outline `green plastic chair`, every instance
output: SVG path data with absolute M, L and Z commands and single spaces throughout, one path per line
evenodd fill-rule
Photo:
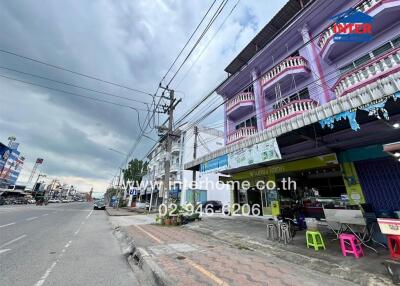
M 310 231 L 306 231 L 307 247 L 307 248 L 314 247 L 315 251 L 317 251 L 321 248 L 325 250 L 326 249 L 324 243 L 323 239 L 319 231 L 314 231 L 308 230 Z

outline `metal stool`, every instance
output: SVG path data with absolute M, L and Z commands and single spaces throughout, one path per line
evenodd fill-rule
M 290 229 L 290 227 L 287 223 L 283 222 L 279 222 L 278 225 L 278 227 L 279 241 L 285 243 L 283 244 L 288 244 L 291 240 Z
M 267 232 L 267 239 L 272 240 L 276 240 L 278 238 L 277 229 L 277 225 L 276 227 L 275 223 L 268 223 L 267 226 L 266 230 Z

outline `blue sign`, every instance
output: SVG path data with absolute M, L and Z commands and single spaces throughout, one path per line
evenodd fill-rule
M 226 154 L 201 164 L 200 165 L 200 172 L 204 173 L 207 172 L 214 171 L 218 171 L 226 169 L 228 166 L 228 155 Z
M 373 18 L 367 14 L 363 13 L 352 8 L 345 11 L 332 17 L 335 22 L 333 26 L 334 35 L 333 38 L 334 42 L 368 42 L 372 40 L 372 24 Z

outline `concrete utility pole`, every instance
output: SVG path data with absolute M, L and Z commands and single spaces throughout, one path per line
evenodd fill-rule
M 168 125 L 165 143 L 166 157 L 165 155 L 164 165 L 165 175 L 163 185 L 163 191 L 164 203 L 168 205 L 169 201 L 169 196 L 170 174 L 170 169 L 171 149 L 173 133 L 173 121 L 174 111 L 177 105 L 181 100 L 175 101 L 174 90 L 172 90 L 167 87 L 166 88 L 159 86 L 163 89 L 169 92 L 169 98 L 167 97 L 165 98 L 169 99 L 169 104 L 165 110 L 168 114 Z
M 194 208 L 196 204 L 196 172 L 194 169 L 192 172 L 192 187 L 193 203 Z M 198 131 L 198 127 L 196 126 L 194 126 L 194 134 L 193 159 L 196 159 L 197 155 L 197 149 Z

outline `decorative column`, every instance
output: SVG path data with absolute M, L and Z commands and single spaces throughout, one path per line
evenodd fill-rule
M 224 105 L 224 144 L 227 145 L 227 137 L 229 133 L 229 126 L 227 120 L 228 120 L 227 117 L 227 102 L 225 102 Z M 224 96 L 223 98 L 224 102 L 226 99 Z
M 259 79 L 259 75 L 260 73 L 256 70 L 255 69 L 252 71 L 253 87 L 255 99 L 256 113 L 257 125 L 257 129 L 260 131 L 265 129 L 265 98 L 263 92 L 262 93 L 261 79 Z
M 305 25 L 299 30 L 302 36 L 303 41 L 306 45 L 305 48 L 310 69 L 312 70 L 312 74 L 314 81 L 313 87 L 309 89 L 310 93 L 310 97 L 315 100 L 322 104 L 329 102 L 331 99 L 331 93 L 326 81 L 324 73 L 321 62 L 321 58 L 318 52 L 317 46 L 314 41 L 311 41 L 312 37 L 307 25 Z

